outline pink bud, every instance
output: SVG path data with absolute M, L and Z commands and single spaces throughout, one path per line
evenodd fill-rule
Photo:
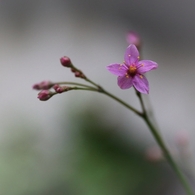
M 65 86 L 61 86 L 57 84 L 53 86 L 53 90 L 54 89 L 56 93 L 61 93 L 69 90 L 69 87 Z
M 131 31 L 127 34 L 126 39 L 129 44 L 133 44 L 137 47 L 140 48 L 141 46 L 141 40 L 140 36 L 135 32 Z
M 38 95 L 38 99 L 42 100 L 40 101 L 45 101 L 51 98 L 52 97 L 52 93 L 48 90 L 43 90 L 39 92 Z
M 54 89 L 56 93 L 62 93 L 63 91 L 61 86 L 57 84 L 53 86 L 53 90 Z
M 54 90 L 56 91 L 60 86 L 57 84 L 56 83 L 53 87 Z
M 75 76 L 76 77 L 85 79 L 87 77 L 80 71 L 76 71 L 74 72 Z
M 49 89 L 52 87 L 53 83 L 49 81 L 43 81 L 39 83 L 33 85 L 33 89 L 39 90 L 43 90 L 42 89 L 44 90 Z
M 65 56 L 61 58 L 60 57 L 60 61 L 62 65 L 62 66 L 67 67 L 72 67 L 72 64 L 70 58 L 66 56 Z

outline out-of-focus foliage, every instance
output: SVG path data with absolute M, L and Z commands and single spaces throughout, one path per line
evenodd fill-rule
M 85 111 L 73 116 L 74 120 L 73 131 L 75 131 L 76 135 L 74 151 L 75 156 L 69 161 L 70 163 L 71 174 L 68 176 L 71 184 L 70 187 L 71 192 L 75 195 L 119 195 L 128 195 L 126 194 L 141 195 L 160 194 L 164 191 L 161 189 L 166 186 L 169 179 L 165 183 L 166 172 L 168 175 L 168 171 L 163 167 L 161 163 L 157 164 L 146 161 L 144 153 L 133 140 L 133 138 L 128 142 L 121 136 L 119 131 L 115 131 L 114 127 L 111 125 L 103 123 L 99 117 L 94 112 L 87 110 Z
M 128 143 L 112 125 L 106 124 L 101 120 L 97 113 L 91 110 L 86 110 L 77 114 L 70 114 L 69 117 L 75 120 L 70 120 L 69 125 L 65 124 L 61 121 L 63 127 L 65 131 L 60 135 L 61 139 L 61 143 L 57 146 L 54 145 L 47 148 L 40 144 L 41 140 L 37 131 L 29 131 L 28 125 L 24 125 L 15 128 L 15 132 L 2 145 L 0 159 L 0 188 L 2 194 L 11 195 L 65 195 L 119 195 L 126 195 L 130 194 L 137 195 L 146 195 L 160 194 L 163 187 L 167 185 L 165 178 L 167 171 L 160 162 L 156 164 L 146 161 L 143 152 L 133 140 L 133 137 Z M 124 128 L 120 125 L 121 129 Z

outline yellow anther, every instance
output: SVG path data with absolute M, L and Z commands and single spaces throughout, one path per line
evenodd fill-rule
M 137 68 L 135 66 L 131 65 L 130 64 L 129 71 L 130 74 L 135 74 Z
M 142 79 L 143 79 L 143 76 L 141 75 L 138 76 Z
M 134 65 L 130 65 L 127 72 L 128 76 L 131 77 L 135 75 L 137 70 L 137 67 Z

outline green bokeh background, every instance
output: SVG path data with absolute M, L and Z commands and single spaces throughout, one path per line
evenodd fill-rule
M 29 122 L 15 127 L 14 132 L 10 130 L 10 133 L 2 144 L 0 162 L 0 184 L 1 194 L 12 195 L 81 195 L 137 195 L 144 195 L 163 194 L 169 188 L 169 184 L 172 179 L 169 170 L 166 166 L 165 162 L 159 162 L 155 163 L 146 160 L 144 153 L 145 149 L 140 143 L 136 143 L 133 138 L 125 139 L 121 136 L 119 131 L 115 131 L 113 125 L 105 124 L 97 112 L 91 108 L 85 110 L 81 110 L 77 113 L 73 112 L 69 113 L 70 122 L 64 122 L 62 117 L 60 118 L 62 130 L 58 144 L 50 146 L 50 148 L 43 149 L 44 147 L 40 145 L 39 127 L 36 131 L 31 131 L 36 125 L 31 126 Z

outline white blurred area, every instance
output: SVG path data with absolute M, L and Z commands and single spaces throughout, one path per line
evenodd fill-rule
M 0 139 L 4 144 L 6 135 L 12 133 L 17 134 L 14 128 L 28 122 L 32 130 L 38 132 L 41 138 L 38 144 L 45 144 L 45 148 L 52 147 L 59 138 L 58 124 L 62 113 L 67 113 L 63 117 L 65 122 L 71 108 L 73 110 L 75 105 L 77 109 L 80 103 L 83 110 L 89 105 L 104 111 L 103 117 L 107 123 L 117 123 L 117 121 L 126 126 L 132 126 L 128 123 L 130 116 L 135 123 L 134 133 L 138 140 L 155 143 L 146 126 L 139 118 L 109 98 L 89 92 L 72 92 L 55 96 L 46 102 L 40 102 L 37 98 L 37 92 L 32 90 L 32 85 L 43 80 L 60 81 L 77 81 L 71 72 L 60 65 L 59 58 L 65 55 L 69 56 L 77 67 L 81 69 L 93 80 L 136 107 L 140 108 L 133 89 L 122 91 L 117 85 L 115 76 L 106 71 L 105 66 L 114 62 L 121 62 L 127 45 L 125 37 L 129 30 L 137 30 L 144 40 L 143 50 L 144 58 L 156 61 L 159 65 L 158 69 L 147 74 L 150 85 L 150 93 L 149 98 L 162 133 L 168 143 L 174 142 L 177 133 L 184 130 L 189 133 L 190 141 L 190 147 L 194 149 L 195 122 L 194 124 L 195 108 L 194 100 L 195 94 L 195 79 L 194 75 L 195 69 L 194 41 L 195 25 L 193 20 L 195 13 L 193 9 L 195 2 L 191 1 L 157 1 L 153 0 L 147 1 L 126 1 L 122 0 L 108 1 L 103 0 L 95 1 L 63 0 L 51 1 L 42 1 L 9 0 L 0 2 L 0 84 L 1 88 L 0 131 Z M 124 134 L 130 135 L 133 133 L 120 130 Z

